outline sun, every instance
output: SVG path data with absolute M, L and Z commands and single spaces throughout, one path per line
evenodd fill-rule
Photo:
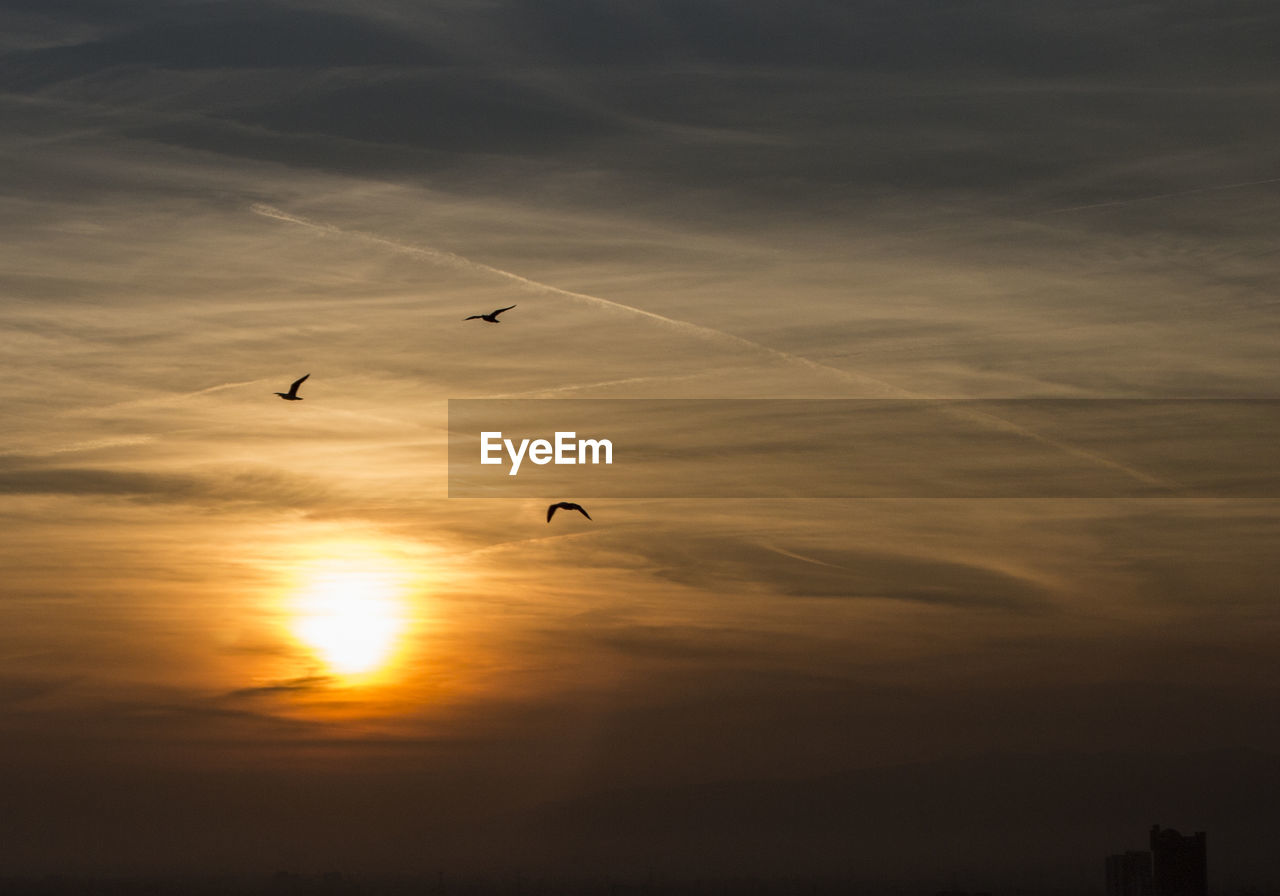
M 293 633 L 335 676 L 360 676 L 378 671 L 390 662 L 408 625 L 409 617 L 407 603 L 408 577 L 404 569 L 385 558 L 362 557 L 354 560 L 329 560 L 318 563 L 302 575 L 293 602 L 290 627 Z

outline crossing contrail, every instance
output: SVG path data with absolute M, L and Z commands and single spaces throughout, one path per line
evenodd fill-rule
M 559 296 L 595 306 L 640 316 L 677 331 L 767 356 L 785 363 L 863 387 L 872 386 L 883 396 L 912 400 L 926 397 L 871 376 L 831 366 L 710 327 L 666 316 L 620 302 L 551 285 L 443 250 L 410 244 L 364 231 L 350 230 L 289 213 L 264 203 L 255 203 L 249 207 L 254 214 L 307 228 L 322 233 L 344 236 L 457 269 L 480 273 L 505 280 L 534 293 Z M 988 425 L 996 429 L 1018 435 L 1078 458 L 1113 470 L 1147 485 L 1166 490 L 1174 489 L 1177 485 L 1106 456 L 1044 435 L 1022 425 L 990 413 L 966 408 L 944 407 L 942 412 Z

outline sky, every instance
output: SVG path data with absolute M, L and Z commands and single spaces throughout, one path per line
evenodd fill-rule
M 545 504 L 572 494 L 449 497 L 450 399 L 1264 399 L 1277 397 L 1278 12 L 1265 3 L 770 2 L 543 0 L 164 2 L 0 1 L 0 358 L 0 786 L 2 874 L 316 871 L 701 877 L 818 875 L 943 887 L 1102 890 L 1102 856 L 1142 846 L 1152 823 L 1208 832 L 1214 886 L 1275 882 L 1279 756 L 1276 497 L 1208 497 L 1172 487 L 1156 497 L 944 497 L 834 498 L 601 497 L 545 523 Z M 1025 436 L 1062 463 L 1154 477 L 1149 428 L 1118 426 L 1104 456 L 1033 428 Z M 765 490 L 790 474 L 765 442 L 743 462 Z M 701 438 L 732 444 L 753 428 L 729 415 L 707 419 Z M 515 304 L 498 326 L 462 318 Z M 274 397 L 305 372 L 301 403 Z M 1183 461 L 1216 470 L 1216 449 Z

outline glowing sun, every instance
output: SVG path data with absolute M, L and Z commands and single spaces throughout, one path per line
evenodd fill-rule
M 304 575 L 293 605 L 291 628 L 296 638 L 309 647 L 333 674 L 350 676 L 366 674 L 377 670 L 389 662 L 408 623 L 405 595 L 408 578 L 404 570 L 388 562 L 366 560 L 358 562 L 327 562 L 319 564 Z

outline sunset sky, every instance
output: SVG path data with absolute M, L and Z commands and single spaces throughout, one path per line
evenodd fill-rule
M 706 877 L 820 875 L 984 889 L 1012 886 L 1101 890 L 1104 854 L 1143 847 L 1151 823 L 1209 832 L 1211 883 L 1224 886 L 1279 880 L 1280 726 L 1279 499 L 1188 496 L 966 499 L 449 497 L 448 400 L 473 398 L 1279 399 L 1280 12 L 1263 3 L 780 2 L 711 0 L 253 0 L 0 0 L 0 358 L 0 874 L 326 871 Z M 747 463 L 764 486 L 788 473 L 765 445 Z M 580 498 L 592 514 L 543 519 L 548 501 Z M 715 417 L 701 436 L 731 444 L 742 424 Z M 1146 429 L 1110 461 L 1153 456 Z M 512 304 L 499 326 L 462 318 Z M 274 397 L 305 372 L 301 403 Z M 1055 435 L 1064 465 L 1092 463 Z

